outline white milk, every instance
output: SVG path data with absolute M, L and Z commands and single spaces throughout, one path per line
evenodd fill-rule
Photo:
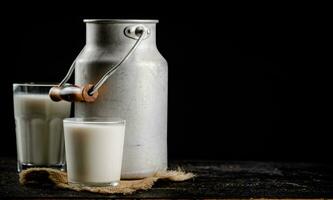
M 17 150 L 18 158 L 18 162 L 22 165 L 35 165 L 50 166 L 63 165 L 65 161 L 64 152 L 63 129 L 62 119 L 70 116 L 70 102 L 53 102 L 47 94 L 18 94 L 14 94 L 14 111 L 16 127 Z
M 120 180 L 125 129 L 124 124 L 109 124 L 79 123 L 64 122 L 65 141 L 66 153 L 68 180 L 70 183 L 93 184 L 118 182 Z

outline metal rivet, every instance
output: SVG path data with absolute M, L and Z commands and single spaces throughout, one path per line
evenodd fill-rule
M 125 28 L 124 32 L 126 36 L 133 39 L 137 39 L 139 38 L 141 33 L 142 33 L 142 31 L 146 30 L 147 32 L 147 33 L 144 39 L 147 39 L 148 38 L 150 34 L 150 30 L 144 26 L 142 25 L 136 25 L 134 26 L 129 26 Z

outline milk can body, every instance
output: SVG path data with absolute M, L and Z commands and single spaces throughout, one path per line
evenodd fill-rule
M 156 172 L 167 168 L 167 108 L 168 74 L 167 63 L 158 50 L 156 46 L 156 26 L 157 20 L 85 20 L 86 24 L 86 45 L 84 49 L 77 59 L 75 66 L 75 84 L 80 85 L 88 83 L 96 83 L 109 69 L 123 58 L 136 41 L 136 39 L 128 37 L 125 33 L 126 27 L 142 25 L 148 29 L 149 33 L 133 53 L 102 86 L 99 90 L 99 97 L 94 103 L 87 103 L 75 102 L 75 117 L 119 117 L 126 120 L 126 128 L 124 148 L 122 168 L 122 178 L 141 178 L 149 176 Z

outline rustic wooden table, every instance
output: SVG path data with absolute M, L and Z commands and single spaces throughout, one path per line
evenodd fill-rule
M 12 199 L 22 198 L 37 199 L 64 199 L 68 198 L 81 199 L 126 198 L 221 198 L 333 198 L 333 166 L 325 164 L 301 163 L 286 163 L 235 161 L 170 161 L 170 167 L 173 168 L 180 166 L 186 170 L 198 174 L 195 179 L 183 182 L 158 181 L 151 190 L 145 191 L 139 191 L 130 195 L 102 195 L 85 192 L 78 192 L 66 190 L 61 190 L 48 185 L 28 186 L 21 186 L 18 182 L 18 176 L 16 172 L 16 162 L 14 158 L 1 158 L 0 165 L 0 197 Z

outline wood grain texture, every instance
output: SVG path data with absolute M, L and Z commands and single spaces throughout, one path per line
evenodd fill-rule
M 19 185 L 16 170 L 16 162 L 14 158 L 1 158 L 0 165 L 0 197 L 13 198 L 30 198 L 47 199 L 51 198 L 60 199 L 72 198 L 79 199 L 142 198 L 180 198 L 184 199 L 189 198 L 333 198 L 333 166 L 326 164 L 302 163 L 275 163 L 271 162 L 227 161 L 171 161 L 169 165 L 171 169 L 180 166 L 187 171 L 197 174 L 196 179 L 183 182 L 177 182 L 161 181 L 157 182 L 151 190 L 145 191 L 140 191 L 130 195 L 102 195 L 85 192 L 77 192 L 73 191 L 56 189 L 51 185 L 32 185 L 28 187 Z

